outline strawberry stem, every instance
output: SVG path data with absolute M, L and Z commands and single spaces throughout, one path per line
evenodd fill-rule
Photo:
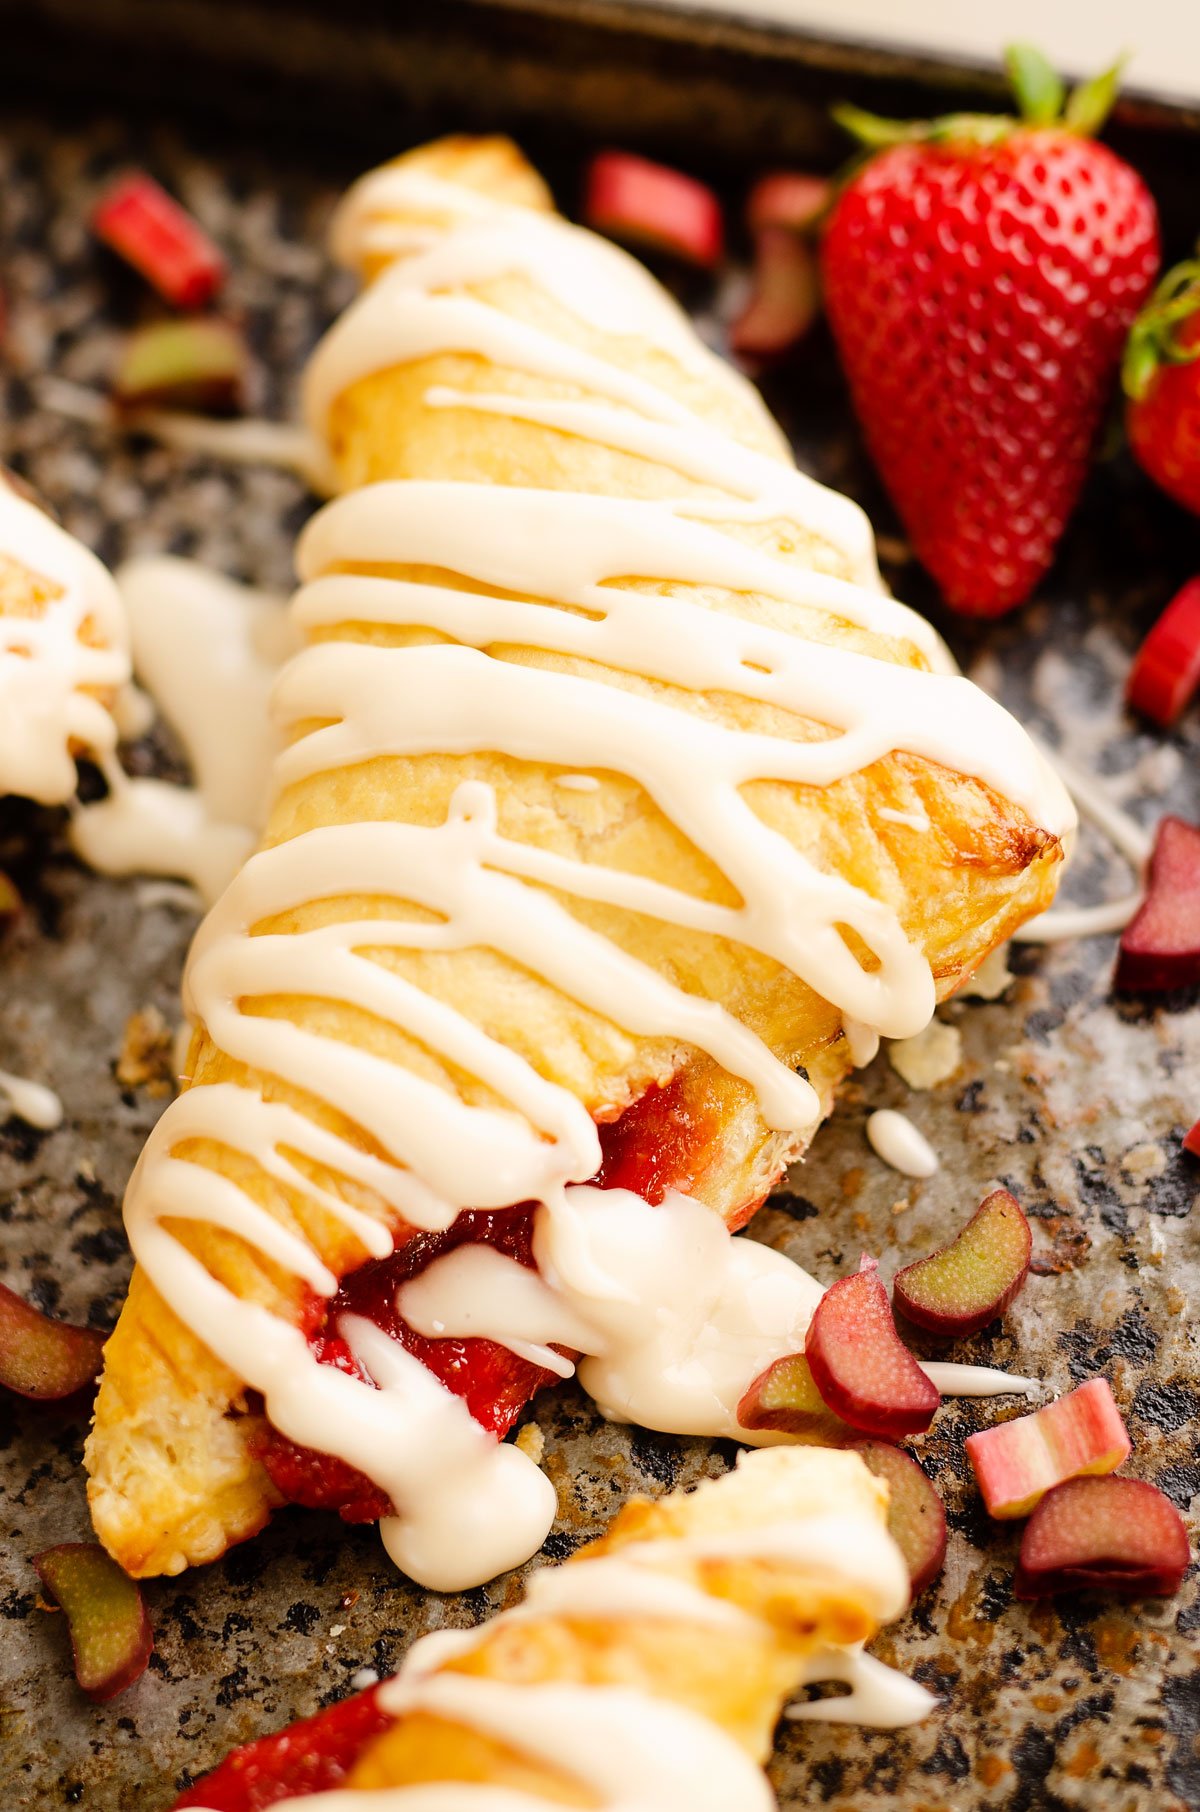
M 1123 54 L 1112 66 L 1074 89 L 1067 102 L 1062 121 L 1067 128 L 1082 136 L 1095 137 L 1101 130 L 1114 106 L 1126 58 Z
M 1058 119 L 1064 106 L 1065 90 L 1062 81 L 1044 54 L 1034 46 L 1026 43 L 1016 43 L 1009 46 L 1004 53 L 1004 61 L 1022 120 L 1032 125 L 1047 125 Z
M 1149 302 L 1135 320 L 1127 342 L 1122 365 L 1122 384 L 1127 396 L 1135 402 L 1143 396 L 1160 364 L 1188 364 L 1200 356 L 1200 340 L 1187 345 L 1179 339 L 1178 328 L 1200 309 L 1200 258 L 1174 266 L 1159 283 Z

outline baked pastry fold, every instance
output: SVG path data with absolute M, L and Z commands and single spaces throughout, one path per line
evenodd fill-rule
M 0 796 L 13 793 L 50 806 L 70 802 L 76 790 L 75 757 L 84 754 L 103 759 L 114 751 L 118 735 L 111 708 L 131 676 L 127 632 L 120 600 L 110 576 L 91 552 L 60 528 L 0 471 Z
M 238 1752 L 182 1796 L 176 1806 L 240 1812 L 252 1780 L 255 1805 L 323 1803 L 323 1788 L 348 1808 L 361 1792 L 384 1812 L 420 1812 L 423 1788 L 460 1786 L 445 1804 L 528 1812 L 549 1804 L 678 1807 L 747 1812 L 775 1804 L 758 1767 L 768 1759 L 780 1710 L 807 1680 L 834 1676 L 871 1682 L 877 1722 L 913 1723 L 935 1703 L 920 1688 L 861 1656 L 861 1644 L 906 1607 L 907 1570 L 885 1527 L 887 1492 L 854 1453 L 781 1448 L 745 1457 L 733 1473 L 653 1503 L 638 1499 L 623 1508 L 607 1534 L 558 1567 L 533 1574 L 524 1603 L 471 1631 L 442 1632 L 416 1645 L 400 1675 L 352 1703 Z
M 589 1177 L 653 1202 L 680 1189 L 736 1228 L 808 1142 L 844 1073 L 877 1034 L 913 1034 L 992 948 L 1051 899 L 1073 814 L 1062 788 L 1012 719 L 952 671 L 929 625 L 883 594 L 862 513 L 799 474 L 754 389 L 704 347 L 669 297 L 623 252 L 561 221 L 518 153 L 502 142 L 449 140 L 406 156 L 351 191 L 334 242 L 373 281 L 316 352 L 305 402 L 341 492 L 303 534 L 294 615 L 307 644 L 279 679 L 275 708 L 287 738 L 263 843 L 198 934 L 184 995 L 194 1032 L 181 1096 L 156 1128 L 131 1185 L 125 1213 L 139 1268 L 108 1352 L 87 1459 L 96 1531 L 129 1572 L 154 1574 L 212 1558 L 259 1526 L 283 1496 L 330 1503 L 328 1468 L 297 1484 L 313 1448 L 372 1481 L 403 1522 L 434 1472 L 446 1489 L 393 1549 L 418 1578 L 450 1583 L 430 1551 L 479 1541 L 477 1426 L 502 1432 L 545 1369 L 526 1355 L 578 1342 L 485 1326 L 418 1342 L 394 1310 L 395 1284 L 461 1237 L 465 1210 L 492 1215 L 472 1236 L 509 1244 L 508 1285 Z M 485 1540 L 479 1568 L 521 1557 Z M 472 1406 L 471 1428 L 445 1406 L 452 1391 Z M 515 1461 L 487 1489 L 516 1490 Z

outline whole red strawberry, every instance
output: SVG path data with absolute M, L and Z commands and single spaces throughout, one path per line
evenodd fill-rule
M 1125 354 L 1123 377 L 1127 397 L 1126 424 L 1130 445 L 1141 466 L 1162 489 L 1193 512 L 1200 514 L 1200 357 L 1200 262 L 1192 261 L 1177 266 L 1161 281 L 1152 299 L 1134 323 Z
M 843 108 L 838 117 L 875 151 L 840 192 L 824 238 L 822 256 L 826 306 L 864 434 L 917 554 L 937 580 L 949 604 L 970 615 L 998 615 L 1025 600 L 1048 567 L 1085 478 L 1090 452 L 1118 370 L 1125 336 L 1158 271 L 1159 247 L 1156 206 L 1136 172 L 1086 135 L 1100 125 L 1115 95 L 1116 70 L 1064 98 L 1060 82 L 1037 52 L 1019 46 L 1008 54 L 1023 119 L 962 115 L 924 124 L 898 125 Z

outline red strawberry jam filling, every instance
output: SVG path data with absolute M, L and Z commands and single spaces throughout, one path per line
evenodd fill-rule
M 308 1796 L 337 1788 L 345 1779 L 364 1747 L 392 1721 L 378 1706 L 378 1687 L 338 1703 L 314 1716 L 236 1749 L 211 1773 L 181 1795 L 171 1812 L 202 1806 L 210 1812 L 258 1812 L 288 1798 Z
M 430 1338 L 417 1334 L 395 1310 L 396 1291 L 437 1258 L 468 1242 L 486 1244 L 531 1268 L 534 1209 L 528 1204 L 501 1211 L 465 1211 L 444 1233 L 417 1232 L 385 1260 L 370 1261 L 347 1275 L 333 1299 L 311 1296 L 305 1332 L 316 1359 L 369 1381 L 346 1343 L 335 1331 L 343 1313 L 366 1317 L 416 1357 L 452 1392 L 461 1397 L 477 1422 L 502 1439 L 532 1396 L 556 1376 L 484 1338 Z M 704 1091 L 687 1091 L 682 1072 L 666 1087 L 649 1089 L 614 1122 L 598 1127 L 603 1160 L 596 1181 L 603 1187 L 628 1189 L 657 1204 L 671 1187 L 687 1191 L 705 1166 L 719 1127 L 718 1103 Z M 284 1500 L 313 1509 L 335 1510 L 348 1522 L 372 1522 L 393 1511 L 385 1494 L 360 1472 L 339 1459 L 293 1443 L 268 1424 L 259 1445 L 259 1457 Z

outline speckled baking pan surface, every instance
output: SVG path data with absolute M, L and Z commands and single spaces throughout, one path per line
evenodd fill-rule
M 1185 1508 L 1200 1495 L 1200 1168 L 1179 1147 L 1200 1106 L 1200 1006 L 1183 998 L 1150 1008 L 1110 998 L 1111 940 L 1014 953 L 1015 980 L 1003 999 L 942 1009 L 964 1038 L 960 1071 L 933 1091 L 911 1095 L 884 1057 L 852 1083 L 810 1158 L 754 1223 L 754 1232 L 828 1279 L 871 1248 L 887 1267 L 927 1251 L 995 1179 L 1012 1187 L 1034 1219 L 1038 1270 L 999 1333 L 966 1343 L 954 1355 L 1042 1376 L 1055 1391 L 1105 1371 L 1135 1438 L 1135 1468 Z M 41 489 L 67 526 L 111 563 L 135 552 L 186 552 L 236 576 L 283 589 L 295 532 L 313 505 L 297 481 L 267 470 L 233 470 L 142 444 L 124 446 L 52 411 L 45 377 L 100 386 L 141 298 L 91 244 L 84 223 L 95 186 L 123 162 L 147 163 L 198 213 L 231 254 L 230 304 L 244 315 L 257 361 L 260 410 L 288 414 L 305 354 L 346 296 L 321 249 L 327 211 L 349 170 L 237 152 L 198 156 L 179 135 L 107 122 L 58 128 L 13 114 L 0 127 L 0 239 L 10 318 L 0 369 L 0 454 Z M 516 1596 L 516 1577 L 454 1598 L 424 1594 L 393 1571 L 372 1532 L 294 1511 L 214 1566 L 145 1588 L 158 1642 L 148 1674 L 109 1706 L 90 1707 L 71 1681 L 62 1621 L 40 1609 L 29 1554 L 87 1533 L 77 1415 L 0 1397 L 0 1801 L 7 1807 L 157 1808 L 236 1744 L 345 1695 L 365 1668 L 388 1673 L 424 1630 L 471 1624 Z M 1144 1812 L 1200 1805 L 1200 1597 L 1194 1575 L 1178 1599 L 1128 1607 L 1087 1597 L 1032 1609 L 1011 1602 L 1015 1537 L 986 1521 L 961 1449 L 990 1407 L 949 1403 L 921 1447 L 951 1512 L 946 1573 L 876 1650 L 946 1698 L 929 1722 L 899 1736 L 810 1724 L 782 1727 L 772 1775 L 784 1808 L 886 1806 L 900 1812 L 1021 1812 L 1074 1806 Z M 161 890 L 89 876 L 68 855 L 58 818 L 0 803 L 0 867 L 14 875 L 30 909 L 0 948 L 0 1065 L 51 1080 L 66 1104 L 66 1124 L 45 1136 L 10 1122 L 0 1132 L 3 1277 L 47 1309 L 106 1328 L 116 1316 L 128 1269 L 118 1205 L 141 1141 L 166 1099 L 156 1049 L 176 1020 L 179 971 L 194 921 Z M 1119 704 L 1130 649 L 1196 555 L 1187 525 L 1116 462 L 1099 472 L 1042 603 L 982 633 L 940 622 L 972 674 L 1149 826 L 1166 809 L 1200 817 L 1200 724 L 1169 737 L 1138 732 Z M 722 1471 L 730 1448 L 606 1427 L 569 1385 L 535 1402 L 561 1517 L 542 1554 L 557 1559 L 597 1532 L 624 1498 Z M 819 336 L 770 393 L 811 471 L 859 496 L 889 530 L 852 435 L 828 344 Z M 921 1184 L 886 1171 L 864 1142 L 869 1107 L 904 1106 L 941 1151 L 941 1173 Z M 1128 887 L 1118 860 L 1086 832 L 1066 896 L 1095 900 Z M 892 584 L 920 606 L 930 598 L 900 546 L 885 540 Z M 135 770 L 172 773 L 175 754 L 159 732 L 129 752 Z M 688 295 L 719 332 L 720 298 Z

